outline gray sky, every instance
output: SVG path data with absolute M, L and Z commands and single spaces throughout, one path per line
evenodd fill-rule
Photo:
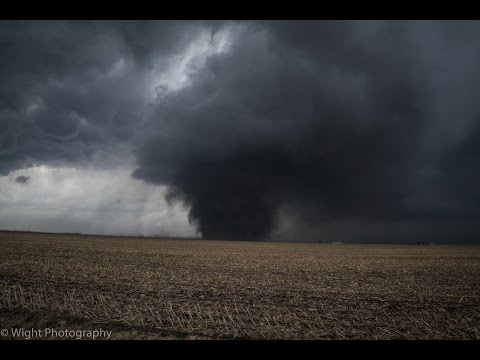
M 210 238 L 369 242 L 479 242 L 480 229 L 480 103 L 477 98 L 480 91 L 480 22 L 470 21 L 141 21 L 0 21 L 0 228 L 49 231 L 182 236 L 199 235 Z
M 0 177 L 0 229 L 16 229 L 65 232 L 78 232 L 95 234 L 144 235 L 158 235 L 163 236 L 171 234 L 183 237 L 196 236 L 195 230 L 187 221 L 188 210 L 181 206 L 168 206 L 164 200 L 165 187 L 155 186 L 131 178 L 131 169 L 119 168 L 105 170 L 84 168 L 38 166 L 11 172 L 8 176 Z M 27 182 L 18 181 L 19 176 L 31 179 Z

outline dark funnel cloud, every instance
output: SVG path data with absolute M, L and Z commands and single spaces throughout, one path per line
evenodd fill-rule
M 192 75 L 192 85 L 165 97 L 151 113 L 137 147 L 138 168 L 133 175 L 146 181 L 170 185 L 170 200 L 179 199 L 190 206 L 190 216 L 204 238 L 260 239 L 268 237 L 278 224 L 280 209 L 286 209 L 312 226 L 348 219 L 381 222 L 420 221 L 424 218 L 459 218 L 468 210 L 478 221 L 479 199 L 477 172 L 468 168 L 478 162 L 480 133 L 469 130 L 478 120 L 480 106 L 476 98 L 480 83 L 480 46 L 476 38 L 480 33 L 478 22 L 414 22 L 279 21 L 252 24 L 243 23 L 234 34 L 230 51 L 209 57 L 203 70 Z

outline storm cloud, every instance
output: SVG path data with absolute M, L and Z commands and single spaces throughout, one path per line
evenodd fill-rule
M 15 178 L 15 182 L 16 182 L 20 184 L 28 184 L 30 180 L 30 176 L 20 175 L 16 177 Z
M 200 21 L 108 22 L 1 22 L 0 41 L 4 55 L 0 60 L 0 129 L 0 172 L 4 174 L 38 164 L 108 167 L 129 165 L 133 178 L 167 188 L 166 200 L 173 206 L 176 201 L 189 208 L 189 219 L 203 238 L 260 239 L 291 238 L 314 241 L 322 236 L 347 241 L 379 241 L 395 234 L 395 241 L 412 241 L 420 236 L 442 237 L 448 241 L 474 241 L 479 234 L 480 206 L 480 146 L 480 59 L 480 23 L 467 21 Z
M 202 71 L 195 74 L 191 86 L 159 102 L 146 125 L 148 131 L 137 147 L 138 168 L 134 175 L 147 181 L 170 184 L 172 196 L 191 205 L 191 218 L 205 237 L 265 238 L 274 229 L 280 208 L 299 214 L 312 223 L 335 221 L 339 219 L 396 220 L 441 216 L 456 217 L 466 209 L 462 203 L 453 208 L 441 188 L 451 180 L 451 165 L 443 169 L 438 163 L 453 150 L 478 119 L 479 107 L 476 98 L 479 88 L 478 56 L 480 49 L 475 40 L 479 26 L 470 23 L 366 22 L 274 22 L 254 26 L 249 23 L 238 29 L 230 52 L 210 58 Z M 462 189 L 463 193 L 475 192 L 477 186 L 472 180 L 470 189 Z M 473 161 L 478 158 L 478 151 L 467 150 Z M 471 210 L 478 214 L 478 200 Z M 428 189 L 430 184 L 440 184 L 437 189 Z
M 2 55 L 0 59 L 0 128 L 0 173 L 5 174 L 14 169 L 47 163 L 90 163 L 100 152 L 114 155 L 120 152 L 125 156 L 125 148 L 139 122 L 145 107 L 155 95 L 155 85 L 151 80 L 154 75 L 165 70 L 169 57 L 178 52 L 197 35 L 199 24 L 171 22 L 59 21 L 1 21 L 0 26 L 0 42 Z

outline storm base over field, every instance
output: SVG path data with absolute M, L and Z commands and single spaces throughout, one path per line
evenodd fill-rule
M 0 208 L 0 228 L 9 229 L 142 235 L 197 236 L 208 239 L 370 242 L 480 242 L 480 43 L 480 22 L 472 21 L 0 21 Z

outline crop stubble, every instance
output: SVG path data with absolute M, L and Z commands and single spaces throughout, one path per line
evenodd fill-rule
M 355 245 L 273 243 L 191 240 L 180 240 L 0 232 L 0 326 L 38 326 L 45 324 L 70 328 L 90 328 L 94 325 L 112 329 L 112 338 L 162 339 L 167 338 L 196 339 L 218 338 L 275 339 L 480 339 L 480 246 Z

